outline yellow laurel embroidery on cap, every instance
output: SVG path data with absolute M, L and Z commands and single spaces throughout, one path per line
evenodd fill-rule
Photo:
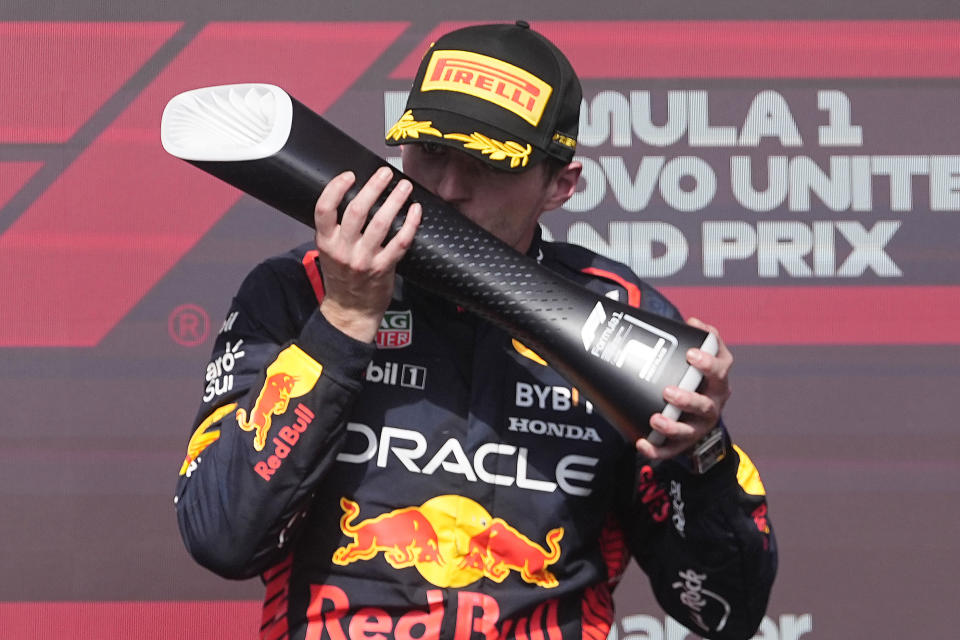
M 491 160 L 498 161 L 503 161 L 509 158 L 511 168 L 527 165 L 533 148 L 529 143 L 525 147 L 514 141 L 501 142 L 490 138 L 478 132 L 469 135 L 457 133 L 445 134 L 445 138 L 457 140 L 463 142 L 464 148 L 478 150 L 484 155 L 488 155 Z
M 386 139 L 398 140 L 408 138 L 419 138 L 421 134 L 427 134 L 439 137 L 443 135 L 440 131 L 432 127 L 432 121 L 416 121 L 413 116 L 412 111 L 408 110 L 389 130 L 386 135 Z

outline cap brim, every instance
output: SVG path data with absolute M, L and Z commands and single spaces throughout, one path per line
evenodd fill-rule
M 416 108 L 407 111 L 387 132 L 386 143 L 391 146 L 415 143 L 432 143 L 444 145 L 464 152 L 497 169 L 510 172 L 521 172 L 541 162 L 547 155 L 544 151 L 529 143 L 517 140 L 500 128 L 460 114 L 438 109 Z

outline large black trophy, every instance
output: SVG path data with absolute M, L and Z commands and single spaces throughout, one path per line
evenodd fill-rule
M 397 272 L 500 326 L 538 354 L 588 397 L 603 415 L 631 441 L 646 436 L 657 445 L 663 440 L 657 432 L 650 434 L 649 417 L 658 410 L 675 419 L 680 412 L 662 399 L 663 388 L 671 384 L 693 390 L 699 385 L 702 375 L 686 363 L 685 352 L 692 346 L 716 354 L 717 338 L 693 327 L 650 314 L 596 294 L 551 272 L 473 223 L 449 205 L 415 183 L 410 199 L 422 203 L 423 217 L 413 242 Z M 168 153 L 186 160 L 312 228 L 315 201 L 328 182 L 342 171 L 352 170 L 358 178 L 344 205 L 385 161 L 277 87 L 269 84 L 235 84 L 197 89 L 175 96 L 164 109 L 161 126 L 161 142 Z M 395 220 L 393 233 L 403 221 L 403 213 Z M 395 170 L 394 183 L 404 176 Z

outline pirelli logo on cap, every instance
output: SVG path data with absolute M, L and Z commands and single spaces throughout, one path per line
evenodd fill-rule
M 431 56 L 420 91 L 444 90 L 460 92 L 488 101 L 519 116 L 534 126 L 538 125 L 552 90 L 551 86 L 536 76 L 520 68 L 495 58 L 476 53 L 456 50 L 436 50 Z

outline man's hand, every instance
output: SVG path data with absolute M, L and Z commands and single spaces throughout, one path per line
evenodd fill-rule
M 665 387 L 663 396 L 665 401 L 678 407 L 682 411 L 679 421 L 671 420 L 659 412 L 650 417 L 650 428 L 664 435 L 666 439 L 662 446 L 655 446 L 645 439 L 637 440 L 636 447 L 640 453 L 651 459 L 661 459 L 675 456 L 688 450 L 716 426 L 723 408 L 731 393 L 728 376 L 733 363 L 733 356 L 720 337 L 717 329 L 691 317 L 687 324 L 717 335 L 719 346 L 717 355 L 713 356 L 699 349 L 689 349 L 686 355 L 687 362 L 703 373 L 703 380 L 697 392 L 686 391 L 674 386 Z
M 315 208 L 315 239 L 325 292 L 319 309 L 330 323 L 351 337 L 364 342 L 371 342 L 376 335 L 381 319 L 390 302 L 394 287 L 396 265 L 409 248 L 421 218 L 421 207 L 416 202 L 410 206 L 401 229 L 388 243 L 383 244 L 393 220 L 400 211 L 412 189 L 410 181 L 401 180 L 367 224 L 369 212 L 392 178 L 393 173 L 389 167 L 382 167 L 373 175 L 347 207 L 339 225 L 337 221 L 337 208 L 356 179 L 352 172 L 343 173 L 334 178 L 321 193 Z

